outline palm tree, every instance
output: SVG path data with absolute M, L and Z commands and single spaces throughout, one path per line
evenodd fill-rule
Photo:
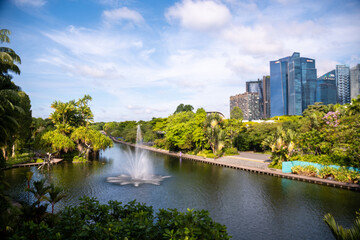
M 3 75 L 8 75 L 9 70 L 10 71 L 16 74 L 20 74 L 20 70 L 16 63 L 21 64 L 21 60 L 19 56 L 15 53 L 15 51 L 10 48 L 4 47 L 0 47 L 0 74 Z M 9 30 L 5 29 L 1 29 L 0 32 L 0 43 L 10 43 L 10 39 L 8 35 L 12 34 Z
M 18 92 L 21 89 L 11 81 L 12 78 L 9 72 L 12 72 L 16 74 L 20 74 L 20 70 L 16 64 L 21 62 L 20 57 L 12 49 L 5 47 L 0 47 L 0 147 L 2 147 L 3 153 L 4 158 L 6 159 L 6 148 L 7 142 L 13 135 L 16 131 L 18 127 L 18 123 L 16 117 L 18 112 L 22 112 L 22 108 L 19 106 L 20 98 Z M 5 28 L 0 31 L 0 43 L 9 43 L 10 41 L 9 36 L 11 32 Z
M 329 213 L 324 216 L 324 219 L 323 219 L 330 229 L 334 237 L 338 240 L 355 240 L 360 239 L 360 217 L 357 217 L 354 224 L 352 228 L 348 229 L 342 227 L 342 226 L 337 224 L 333 216 Z
M 51 183 L 49 190 L 49 196 L 48 200 L 50 204 L 51 202 L 52 208 L 52 215 L 54 212 L 54 205 L 66 196 L 63 192 L 62 194 L 62 189 L 59 187 L 55 186 L 52 184 Z
M 37 206 L 39 209 L 41 202 L 42 202 L 49 199 L 48 198 L 46 195 L 49 191 L 50 190 L 50 186 L 46 186 L 45 183 L 45 181 L 47 180 L 43 179 L 39 181 L 35 181 L 34 184 L 33 182 L 34 188 L 26 189 L 26 191 L 29 191 L 34 194 L 34 197 L 38 200 L 34 203 L 38 205 Z
M 222 124 L 222 120 L 219 114 L 215 113 L 213 113 L 208 116 L 207 117 L 205 121 L 205 135 L 212 150 L 214 155 L 224 147 L 224 132 L 221 125 Z

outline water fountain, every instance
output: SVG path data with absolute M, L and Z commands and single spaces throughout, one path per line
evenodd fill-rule
M 169 176 L 154 175 L 153 172 L 152 166 L 147 155 L 147 150 L 142 149 L 140 146 L 143 142 L 140 125 L 137 125 L 137 135 L 136 139 L 135 152 L 133 152 L 129 148 L 126 154 L 127 158 L 127 165 L 126 170 L 128 174 L 122 174 L 118 176 L 114 177 L 108 177 L 106 182 L 114 183 L 122 185 L 133 184 L 136 188 L 141 184 L 147 184 L 160 185 L 160 183 L 164 178 L 168 178 Z

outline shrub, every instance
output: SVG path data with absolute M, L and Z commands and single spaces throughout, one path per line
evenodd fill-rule
M 87 159 L 80 156 L 75 156 L 73 159 L 73 163 L 82 163 L 87 162 Z
M 298 165 L 291 168 L 292 172 L 292 173 L 300 175 L 311 176 L 317 176 L 317 174 L 319 170 L 315 167 L 311 165 L 303 167 L 303 166 Z
M 237 149 L 234 147 L 230 148 L 227 148 L 225 151 L 225 155 L 237 155 L 238 153 Z
M 59 213 L 59 217 L 57 221 L 53 226 L 49 226 L 45 220 L 38 224 L 33 221 L 23 221 L 18 224 L 11 239 L 120 239 L 147 239 L 151 240 L 160 239 L 222 239 L 226 240 L 231 238 L 227 233 L 226 226 L 213 221 L 209 216 L 208 212 L 204 210 L 189 210 L 185 212 L 180 212 L 176 209 L 160 209 L 158 213 L 154 214 L 153 207 L 133 201 L 126 204 L 115 201 L 109 201 L 108 204 L 101 204 L 95 199 L 86 197 L 82 199 L 81 203 L 76 206 L 67 207 Z
M 38 158 L 36 161 L 36 163 L 43 163 L 45 161 L 42 159 Z
M 332 178 L 334 177 L 333 173 L 335 169 L 331 167 L 326 166 L 322 168 L 321 168 L 318 173 L 318 175 L 320 178 L 324 178 L 325 179 L 329 177 L 333 177 Z

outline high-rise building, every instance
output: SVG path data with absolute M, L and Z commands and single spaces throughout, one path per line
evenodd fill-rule
M 343 104 L 350 103 L 351 99 L 350 92 L 350 69 L 348 66 L 344 65 L 336 65 L 336 74 L 337 94 L 337 102 L 341 104 Z
M 263 81 L 262 79 L 263 85 L 263 99 L 264 99 L 263 114 L 265 119 L 268 118 L 270 118 L 271 114 L 270 101 L 270 76 L 263 76 Z
M 350 78 L 351 94 L 351 99 L 356 98 L 360 93 L 360 64 L 355 65 L 357 66 L 351 68 L 350 71 Z
M 315 59 L 300 57 L 300 53 L 294 52 L 292 56 L 287 57 L 274 61 L 270 61 L 271 103 L 271 116 L 288 115 L 301 115 L 308 105 L 314 104 L 316 100 L 316 79 L 317 71 L 315 67 Z
M 246 92 L 247 93 L 239 94 L 230 97 L 230 112 L 236 106 L 240 108 L 242 110 L 243 114 L 243 119 L 251 121 L 252 120 L 257 120 L 262 118 L 262 117 L 259 110 L 259 95 L 258 93 L 254 93 Z
M 337 102 L 337 92 L 336 83 L 335 70 L 333 70 L 323 75 L 317 79 L 316 92 L 316 102 L 320 102 L 324 104 L 325 105 L 332 104 L 336 104 Z
M 270 61 L 270 94 L 271 102 L 270 100 L 271 110 L 271 117 L 276 116 L 287 115 L 288 113 L 287 102 L 288 104 L 287 88 L 288 80 L 287 82 L 288 76 L 288 67 L 289 57 L 285 57 L 275 61 Z
M 263 117 L 264 100 L 263 95 L 263 84 L 262 80 L 258 79 L 258 81 L 250 81 L 246 82 L 246 92 L 253 93 L 258 93 L 259 101 L 259 112 L 261 116 L 262 119 Z

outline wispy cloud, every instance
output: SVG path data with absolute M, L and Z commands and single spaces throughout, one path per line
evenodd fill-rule
M 28 6 L 37 7 L 41 7 L 46 4 L 47 1 L 45 0 L 13 0 L 16 5 L 19 6 Z
M 145 21 L 141 14 L 138 12 L 134 10 L 128 9 L 127 7 L 117 8 L 119 9 L 108 10 L 103 12 L 103 17 L 106 23 L 115 24 L 120 24 L 125 22 L 129 22 L 134 24 L 138 26 L 142 25 L 146 22 Z

